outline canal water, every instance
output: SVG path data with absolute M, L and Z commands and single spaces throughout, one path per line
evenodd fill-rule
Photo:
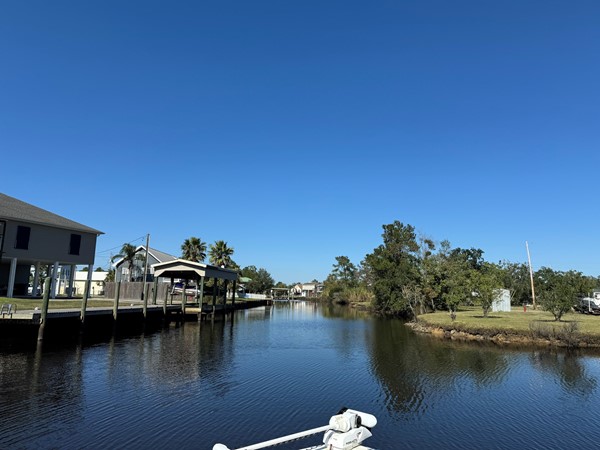
M 235 448 L 325 424 L 343 405 L 368 412 L 379 418 L 372 437 L 366 443 L 378 449 L 553 449 L 598 447 L 597 427 L 600 408 L 600 359 L 597 355 L 535 349 L 507 349 L 489 345 L 456 343 L 414 334 L 399 321 L 361 317 L 356 313 L 300 301 L 238 312 L 232 318 L 196 323 L 92 343 L 76 343 L 25 350 L 3 348 L 0 352 L 0 449 L 148 449 L 211 449 L 216 442 Z M 289 449 L 318 444 L 311 439 L 277 449 Z

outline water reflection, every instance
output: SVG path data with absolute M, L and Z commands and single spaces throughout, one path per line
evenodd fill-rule
M 480 389 L 501 383 L 507 378 L 510 362 L 505 352 L 497 348 L 483 345 L 467 345 L 437 340 L 427 336 L 414 335 L 401 321 L 378 320 L 370 347 L 371 364 L 386 393 L 386 402 L 389 408 L 404 414 L 423 414 L 427 409 L 435 407 L 440 398 L 454 395 L 457 389 L 464 389 L 467 381 L 472 389 Z
M 589 374 L 581 356 L 573 352 L 559 352 L 545 350 L 547 351 L 532 351 L 530 357 L 531 365 L 546 376 L 553 377 L 567 394 L 583 397 L 588 397 L 595 394 L 598 384 L 598 378 Z
M 33 438 L 43 436 L 48 429 L 38 423 L 57 421 L 67 424 L 74 424 L 81 420 L 84 410 L 82 398 L 83 389 L 82 374 L 82 351 L 76 351 L 63 356 L 42 356 L 42 348 L 40 345 L 35 353 L 0 354 L 0 384 L 2 391 L 0 398 L 0 416 L 2 420 L 1 432 L 2 436 L 2 448 L 16 447 L 23 429 Z M 38 418 L 32 423 L 32 417 Z

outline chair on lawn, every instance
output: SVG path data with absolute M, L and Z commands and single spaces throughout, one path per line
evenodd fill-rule
M 17 308 L 16 304 L 2 304 L 1 308 L 0 309 L 0 313 L 4 319 L 6 315 L 9 315 L 11 319 L 14 313 L 16 312 Z

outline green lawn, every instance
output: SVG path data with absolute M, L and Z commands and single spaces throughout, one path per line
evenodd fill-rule
M 437 326 L 447 329 L 455 329 L 467 332 L 479 332 L 492 331 L 522 334 L 530 334 L 532 328 L 540 328 L 538 327 L 561 329 L 573 323 L 577 323 L 577 329 L 581 334 L 600 339 L 600 316 L 596 316 L 571 312 L 565 315 L 560 322 L 554 321 L 554 317 L 550 312 L 528 308 L 526 313 L 522 308 L 513 308 L 511 312 L 491 312 L 484 319 L 481 307 L 462 307 L 457 313 L 456 321 L 452 322 L 448 311 L 441 311 L 419 316 L 419 321 L 425 325 Z

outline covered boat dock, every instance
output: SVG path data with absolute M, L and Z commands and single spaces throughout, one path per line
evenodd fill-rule
M 152 265 L 154 272 L 155 283 L 158 283 L 158 278 L 169 278 L 172 286 L 173 286 L 176 279 L 183 280 L 183 284 L 181 288 L 182 298 L 182 308 L 184 315 L 186 312 L 186 300 L 189 295 L 188 282 L 195 281 L 195 293 L 197 308 L 190 307 L 188 312 L 198 312 L 199 319 L 203 313 L 215 313 L 217 309 L 217 300 L 219 288 L 219 280 L 222 280 L 223 312 L 227 311 L 227 294 L 229 282 L 232 282 L 232 305 L 231 310 L 235 309 L 235 299 L 238 277 L 238 273 L 233 270 L 202 263 L 179 259 L 174 260 Z M 206 282 L 212 279 L 212 304 L 209 308 L 209 311 L 203 310 L 205 281 Z

